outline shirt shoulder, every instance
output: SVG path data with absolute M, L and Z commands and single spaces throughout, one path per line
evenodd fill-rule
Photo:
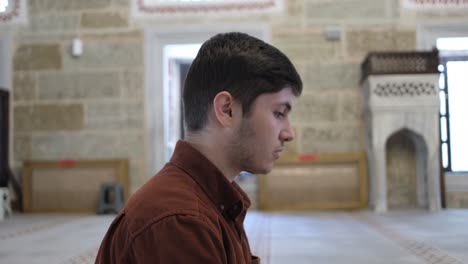
M 120 259 L 125 263 L 193 263 L 195 264 L 226 263 L 226 258 L 225 251 L 223 247 L 223 236 L 218 227 L 208 220 L 206 216 L 202 215 L 197 215 L 173 214 L 160 219 L 145 227 L 133 237 L 130 240 L 127 246 L 121 253 Z
M 127 224 L 129 232 L 134 236 L 143 229 L 156 223 L 168 217 L 180 215 L 194 217 L 209 216 L 209 218 L 217 218 L 218 216 L 210 201 L 198 184 L 187 174 L 182 170 L 174 166 L 169 163 L 156 175 L 152 178 L 135 193 L 129 200 L 123 210 L 125 215 L 125 220 Z

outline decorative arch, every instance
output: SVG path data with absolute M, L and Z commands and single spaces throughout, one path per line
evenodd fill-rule
M 428 188 L 427 183 L 428 179 L 427 166 L 428 153 L 426 143 L 422 135 L 405 127 L 390 134 L 385 143 L 387 168 L 386 167 L 387 195 L 387 200 L 390 207 L 412 207 L 428 209 L 428 196 L 427 192 Z M 406 145 L 406 150 L 410 152 L 408 157 L 396 157 L 392 152 L 402 144 Z M 396 159 L 396 162 L 402 165 L 406 163 L 407 167 L 403 167 L 403 170 L 399 169 L 392 165 L 392 159 Z M 406 153 L 398 153 L 401 155 Z M 410 167 L 414 164 L 414 168 Z

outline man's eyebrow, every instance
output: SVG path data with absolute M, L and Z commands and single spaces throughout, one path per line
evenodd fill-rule
M 285 106 L 288 112 L 290 112 L 292 108 L 290 103 L 289 102 L 286 102 L 278 104 L 281 106 Z

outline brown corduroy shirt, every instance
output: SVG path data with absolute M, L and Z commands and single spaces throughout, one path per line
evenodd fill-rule
M 252 256 L 244 229 L 243 223 L 250 201 L 246 195 L 235 182 L 231 183 L 210 161 L 188 143 L 184 141 L 178 141 L 172 159 L 162 169 L 128 200 L 127 204 L 115 218 L 103 240 L 96 259 L 96 263 L 138 263 L 185 264 L 240 264 L 261 263 L 257 257 Z

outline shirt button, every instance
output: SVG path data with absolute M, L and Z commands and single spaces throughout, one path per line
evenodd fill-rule
M 224 205 L 220 205 L 220 209 L 223 210 L 224 210 L 225 206 L 224 208 Z

